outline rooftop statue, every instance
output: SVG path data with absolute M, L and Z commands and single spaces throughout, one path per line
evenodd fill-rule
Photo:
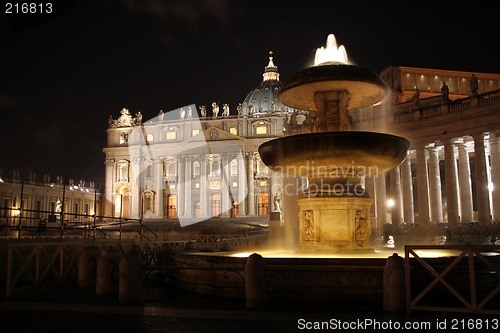
M 213 101 L 212 106 L 213 117 L 216 118 L 218 117 L 219 109 L 218 103 L 214 102 Z
M 223 104 L 223 111 L 222 115 L 225 117 L 229 116 L 230 109 L 228 104 L 224 103 L 226 104 Z
M 205 118 L 207 113 L 206 112 L 206 107 L 205 105 L 201 105 L 200 108 L 201 117 L 204 118 Z
M 450 101 L 449 100 L 449 88 L 446 83 L 447 82 L 443 82 L 443 84 L 441 88 L 441 92 L 443 100 L 446 102 Z
M 131 115 L 128 109 L 124 108 L 120 111 L 121 114 L 117 120 L 114 120 L 111 115 L 109 119 L 108 121 L 109 127 L 110 128 L 131 127 L 135 125 L 134 120 Z
M 470 92 L 472 96 L 474 96 L 478 94 L 479 85 L 478 78 L 474 75 L 476 74 L 472 74 L 472 76 L 469 83 L 470 85 Z
M 142 123 L 142 115 L 140 111 L 135 114 L 136 116 L 133 120 L 134 124 L 137 125 L 141 125 Z
M 239 117 L 242 116 L 243 116 L 243 110 L 242 103 L 239 103 L 237 107 L 237 112 Z

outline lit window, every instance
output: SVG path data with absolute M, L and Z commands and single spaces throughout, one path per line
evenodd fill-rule
M 238 186 L 238 182 L 232 182 L 232 186 L 233 188 L 237 188 Z
M 122 144 L 128 142 L 128 133 L 122 132 L 120 134 L 120 144 Z
M 194 188 L 199 189 L 200 187 L 200 183 L 195 183 L 194 186 Z
M 172 178 L 176 177 L 176 171 L 177 171 L 176 167 L 176 163 L 174 162 L 169 162 L 167 166 L 167 178 Z
M 152 142 L 154 139 L 154 135 L 152 134 L 147 134 L 147 140 L 148 142 Z
M 173 131 L 170 131 L 166 133 L 166 140 L 175 140 L 177 135 L 176 135 L 177 133 Z
M 192 136 L 194 136 L 198 134 L 199 134 L 200 130 L 199 129 L 196 129 L 192 130 Z
M 260 181 L 259 184 L 259 186 L 263 187 L 267 186 L 267 181 Z
M 170 189 L 175 189 L 175 184 L 170 184 Z
M 221 163 L 219 160 L 212 160 L 210 164 L 210 175 L 213 176 L 220 176 L 221 170 L 220 171 Z
M 128 161 L 119 161 L 117 165 L 117 174 L 118 182 L 128 182 L 129 169 L 129 165 Z
M 230 133 L 234 135 L 238 135 L 238 132 L 236 127 L 231 127 L 230 129 Z
M 256 134 L 258 135 L 267 134 L 267 126 L 258 126 L 260 127 L 256 127 Z
M 238 173 L 238 161 L 236 160 L 232 160 L 230 166 L 230 172 L 231 176 L 236 176 Z
M 200 162 L 198 161 L 194 161 L 193 164 L 193 178 L 196 178 L 200 176 Z

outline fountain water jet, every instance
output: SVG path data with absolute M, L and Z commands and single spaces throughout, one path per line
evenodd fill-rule
M 269 141 L 259 146 L 259 153 L 264 163 L 274 171 L 284 171 L 288 177 L 306 177 L 308 181 L 307 189 L 301 191 L 297 202 L 299 213 L 300 250 L 323 250 L 339 252 L 373 252 L 371 237 L 370 208 L 372 201 L 364 189 L 362 180 L 366 177 L 380 174 L 397 166 L 406 158 L 411 143 L 404 138 L 387 134 L 363 131 L 355 131 L 356 124 L 350 114 L 351 110 L 374 105 L 384 98 L 387 88 L 379 76 L 367 69 L 349 64 L 347 60 L 347 54 L 343 46 L 338 47 L 334 36 L 329 34 L 326 47 L 317 49 L 314 66 L 306 68 L 296 73 L 286 80 L 278 96 L 279 100 L 284 104 L 297 109 L 308 111 L 308 120 L 309 126 L 305 133 L 298 134 L 288 130 L 283 137 Z

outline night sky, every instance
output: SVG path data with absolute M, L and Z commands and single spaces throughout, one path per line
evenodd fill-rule
M 109 116 L 118 117 L 121 109 L 126 106 L 133 115 L 140 110 L 146 120 L 155 117 L 160 109 L 167 111 L 191 104 L 229 103 L 232 111 L 261 82 L 269 51 L 273 51 L 282 80 L 305 66 L 317 47 L 324 46 L 328 34 L 333 33 L 339 44 L 344 45 L 351 62 L 378 72 L 390 65 L 396 65 L 492 73 L 500 73 L 500 58 L 497 52 L 500 36 L 497 12 L 488 1 L 461 2 L 447 1 L 305 1 L 298 3 L 292 1 L 166 0 L 126 0 L 122 1 L 92 0 L 56 0 L 53 14 L 6 14 L 3 6 L 0 24 L 0 113 L 0 165 L 6 178 L 10 178 L 10 168 L 19 168 L 23 174 L 33 170 L 41 181 L 44 173 L 100 182 L 104 177 L 104 156 L 102 149 L 106 143 L 106 130 Z

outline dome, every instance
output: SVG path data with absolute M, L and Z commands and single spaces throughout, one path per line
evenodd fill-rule
M 279 80 L 279 74 L 277 66 L 274 65 L 273 60 L 273 53 L 269 52 L 269 64 L 265 67 L 263 75 L 263 80 L 258 87 L 257 87 L 248 94 L 242 104 L 242 113 L 246 116 L 256 116 L 265 115 L 273 113 L 284 113 L 293 112 L 293 109 L 288 107 L 280 102 L 278 99 L 278 92 L 282 89 L 282 84 Z

